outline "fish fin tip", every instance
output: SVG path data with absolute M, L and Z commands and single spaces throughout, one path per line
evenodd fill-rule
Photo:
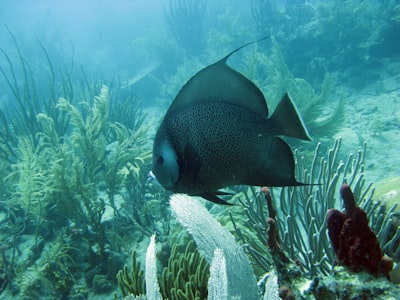
M 234 205 L 232 204 L 227 202 L 218 197 L 217 195 L 210 192 L 205 192 L 200 196 L 207 200 L 214 203 L 218 204 L 227 205 Z
M 288 93 L 285 93 L 279 103 L 274 112 L 269 120 L 273 123 L 273 127 L 277 130 L 277 135 L 283 135 L 300 139 L 310 141 L 312 140 L 304 123 L 295 104 L 291 98 Z
M 239 47 L 232 51 L 220 60 L 218 63 L 221 63 L 226 64 L 226 63 L 230 56 L 242 49 L 250 45 L 255 44 L 262 41 L 270 38 L 271 36 L 269 35 L 267 36 L 265 36 L 257 40 L 254 40 L 250 42 L 246 43 L 243 45 Z
M 297 182 L 296 180 L 296 184 L 293 186 L 320 186 L 324 184 L 321 183 L 309 183 Z
M 217 191 L 214 193 L 218 196 L 233 196 L 233 193 L 221 191 Z

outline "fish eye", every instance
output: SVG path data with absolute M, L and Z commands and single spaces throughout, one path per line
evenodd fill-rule
M 164 158 L 161 156 L 160 155 L 157 159 L 157 163 L 159 164 L 163 164 L 164 162 Z

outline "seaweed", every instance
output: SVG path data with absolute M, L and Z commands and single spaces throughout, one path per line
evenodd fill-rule
M 8 72 L 5 66 L 0 65 L 0 71 L 13 97 L 15 105 L 5 111 L 0 112 L 1 121 L 0 126 L 0 140 L 2 143 L 0 154 L 3 158 L 13 163 L 17 154 L 12 150 L 18 146 L 18 137 L 21 136 L 29 135 L 36 147 L 39 142 L 36 135 L 42 130 L 41 123 L 36 119 L 37 114 L 44 112 L 52 118 L 55 122 L 55 128 L 57 132 L 61 136 L 65 134 L 68 123 L 68 118 L 64 118 L 55 107 L 61 93 L 66 97 L 73 98 L 73 92 L 71 78 L 73 67 L 73 59 L 70 66 L 69 66 L 59 74 L 55 72 L 50 56 L 43 44 L 37 39 L 47 64 L 48 74 L 47 86 L 41 86 L 37 81 L 36 76 L 29 63 L 24 57 L 16 38 L 10 29 L 6 26 L 8 32 L 14 45 L 17 55 L 17 62 L 15 62 L 4 49 L 0 49 L 5 59 Z M 21 69 L 21 74 L 17 71 L 17 67 Z M 22 76 L 22 81 L 19 80 L 18 76 Z M 58 74 L 62 78 L 57 80 Z

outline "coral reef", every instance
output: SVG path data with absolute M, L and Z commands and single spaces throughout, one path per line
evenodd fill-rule
M 322 277 L 315 277 L 312 281 L 305 284 L 303 281 L 303 286 L 299 286 L 302 290 L 301 295 L 302 299 L 325 299 L 329 300 L 344 299 L 365 299 L 394 300 L 398 298 L 398 294 L 400 290 L 399 286 L 392 283 L 382 276 L 380 278 L 366 272 L 356 273 L 350 273 L 342 266 L 337 266 L 330 275 Z
M 145 278 L 150 286 L 158 285 L 163 299 L 207 299 L 207 282 L 209 275 L 209 266 L 206 260 L 199 254 L 193 241 L 190 241 L 182 252 L 178 250 L 178 245 L 174 244 L 168 260 L 168 265 L 163 269 L 162 274 L 158 276 L 154 276 L 154 272 L 147 268 L 147 264 L 151 261 L 154 263 L 154 257 L 146 257 L 146 272 L 141 269 L 141 266 L 136 257 L 136 252 L 132 252 L 132 265 L 130 272 L 125 264 L 124 270 L 120 270 L 117 275 L 119 288 L 123 297 L 132 296 L 145 296 L 153 295 L 154 300 L 154 289 L 149 291 L 146 287 Z M 117 299 L 117 294 L 114 294 L 114 298 Z
M 278 299 L 278 288 L 282 298 L 323 299 L 353 298 L 398 299 L 399 287 L 382 276 L 349 272 L 348 268 L 334 266 L 335 258 L 327 232 L 326 211 L 333 207 L 343 209 L 338 192 L 340 184 L 346 183 L 352 187 L 357 207 L 366 211 L 360 215 L 366 219 L 384 254 L 392 257 L 397 264 L 389 275 L 394 282 L 399 282 L 400 240 L 399 205 L 394 191 L 399 189 L 397 180 L 387 185 L 377 182 L 373 185 L 366 182 L 365 170 L 375 172 L 371 165 L 378 165 L 376 155 L 365 165 L 365 143 L 356 154 L 341 153 L 341 139 L 337 140 L 330 149 L 325 143 L 343 126 L 343 118 L 359 108 L 349 109 L 360 95 L 344 88 L 362 88 L 378 77 L 379 85 L 372 85 L 368 91 L 381 98 L 383 91 L 397 91 L 398 56 L 400 24 L 400 5 L 394 1 L 329 1 L 323 2 L 259 0 L 251 1 L 252 17 L 242 12 L 250 6 L 237 1 L 233 5 L 202 1 L 169 0 L 164 11 L 166 26 L 142 37 L 134 37 L 124 45 L 141 60 L 148 56 L 158 68 L 151 75 L 151 95 L 130 80 L 122 85 L 117 77 L 107 82 L 108 73 L 91 74 L 78 68 L 72 58 L 48 51 L 38 36 L 38 47 L 26 48 L 26 39 L 19 42 L 8 27 L 0 51 L 0 259 L 0 299 L 84 299 L 107 296 L 119 284 L 119 295 L 129 299 L 147 299 L 145 273 L 139 263 L 143 257 L 146 242 L 154 232 L 162 249 L 157 255 L 157 277 L 154 273 L 155 248 L 152 253 L 153 272 L 147 281 L 160 284 L 161 297 L 171 299 L 218 299 L 232 293 L 232 285 L 240 286 L 248 279 L 252 298 Z M 196 245 L 171 215 L 167 193 L 147 180 L 152 131 L 139 98 L 143 96 L 145 108 L 154 105 L 155 120 L 195 69 L 215 61 L 240 43 L 271 35 L 271 45 L 267 41 L 248 49 L 229 62 L 235 64 L 261 87 L 271 108 L 287 89 L 298 105 L 315 139 L 325 141 L 309 151 L 313 144 L 300 144 L 295 156 L 298 180 L 311 185 L 270 189 L 261 193 L 254 188 L 231 187 L 232 203 L 239 203 L 227 209 L 206 204 L 212 216 L 235 236 L 227 248 L 244 250 L 252 266 L 244 271 L 233 268 L 249 264 L 242 253 L 233 260 L 232 251 L 220 246 L 228 244 L 220 229 L 202 230 L 205 236 L 197 236 Z M 396 116 L 377 115 L 380 109 L 365 107 L 365 117 L 373 122 L 359 130 L 370 130 L 374 139 L 384 139 L 383 129 L 397 130 Z M 122 267 L 132 251 L 132 267 Z M 387 162 L 383 170 L 396 170 L 396 166 Z M 360 146 L 368 137 L 357 132 Z M 398 99 L 398 92 L 389 94 L 394 105 Z M 163 103 L 147 100 L 160 97 Z M 262 276 L 257 288 L 254 278 Z M 385 81 L 386 73 L 394 76 Z M 195 217 L 186 221 L 195 223 Z
M 340 191 L 344 203 L 345 213 L 332 208 L 327 215 L 327 225 L 329 236 L 333 246 L 336 256 L 337 263 L 350 267 L 354 271 L 359 271 L 366 270 L 373 274 L 384 273 L 387 277 L 393 266 L 393 259 L 383 256 L 377 237 L 371 230 L 368 225 L 368 218 L 366 212 L 359 207 L 356 206 L 356 202 L 350 188 L 347 184 L 343 184 Z
M 84 276 L 87 285 L 97 293 L 106 293 L 113 289 L 116 274 L 122 264 L 119 255 L 114 251 L 127 243 L 112 243 L 120 239 L 118 234 L 109 231 L 105 216 L 110 213 L 117 216 L 122 206 L 116 202 L 127 188 L 125 180 L 128 176 L 135 181 L 128 186 L 134 190 L 143 173 L 149 158 L 149 149 L 143 139 L 147 127 L 140 124 L 134 132 L 119 123 L 110 123 L 108 117 L 108 89 L 103 87 L 99 96 L 95 97 L 92 104 L 86 102 L 88 110 L 83 112 L 63 98 L 59 100 L 57 108 L 59 114 L 64 114 L 69 121 L 68 133 L 61 137 L 56 130 L 57 121 L 44 113 L 40 113 L 36 116 L 41 128 L 35 135 L 37 146 L 31 135 L 20 135 L 19 144 L 15 151 L 16 161 L 9 165 L 10 173 L 4 179 L 9 187 L 1 206 L 8 211 L 5 220 L 11 226 L 6 226 L 0 230 L 12 238 L 3 240 L 3 260 L 7 267 L 4 284 L 8 284 L 13 293 L 19 293 L 21 297 L 28 297 L 32 289 L 28 283 L 32 276 L 41 275 L 35 280 L 41 288 L 34 291 L 39 294 L 50 288 L 59 294 L 67 295 L 73 292 L 75 283 Z M 22 242 L 28 236 L 28 258 L 20 249 Z M 46 255 L 48 247 L 52 247 L 59 254 Z M 128 171 L 124 173 L 124 166 L 131 166 Z M 144 193 L 141 189 L 142 194 L 135 195 L 144 199 Z M 29 273 L 19 272 L 25 268 Z M 147 222 L 142 226 L 151 226 Z M 63 245 L 60 249 L 57 244 Z
M 392 1 L 374 2 L 364 0 L 350 1 L 328 1 L 312 3 L 301 1 L 281 3 L 269 0 L 258 0 L 251 2 L 253 17 L 259 30 L 265 34 L 272 34 L 282 47 L 289 66 L 295 74 L 299 73 L 304 74 L 307 81 L 313 82 L 322 78 L 327 69 L 332 72 L 337 70 L 350 69 L 351 75 L 340 78 L 346 80 L 346 84 L 357 87 L 368 84 L 367 78 L 374 76 L 374 66 L 381 64 L 380 57 L 385 56 L 390 56 L 399 45 L 397 41 L 393 43 L 389 37 L 399 33 L 399 5 Z
M 259 288 L 254 287 L 254 292 L 263 287 L 263 299 L 309 299 L 324 297 L 328 299 L 337 299 L 337 297 L 363 297 L 381 299 L 388 299 L 397 293 L 399 289 L 387 280 L 366 277 L 365 273 L 351 273 L 338 267 L 329 275 L 321 276 L 313 276 L 311 280 L 304 276 L 304 268 L 296 262 L 291 261 L 282 250 L 279 243 L 280 239 L 275 227 L 271 226 L 267 229 L 267 233 L 273 262 L 273 269 L 263 276 L 258 284 Z M 193 236 L 204 254 L 210 256 L 205 251 L 209 251 L 215 245 L 219 245 L 226 249 L 231 247 L 236 248 L 232 243 L 226 241 L 226 232 L 215 234 L 216 230 L 205 230 L 204 228 L 214 229 L 218 227 L 212 217 L 193 199 L 187 196 L 176 195 L 172 197 L 172 207 L 177 218 L 189 231 Z M 221 295 L 231 295 L 229 281 L 232 274 L 226 260 L 225 251 L 218 247 L 213 252 L 211 259 L 210 278 L 208 282 L 208 295 L 209 299 L 220 299 Z M 158 279 L 162 291 L 166 288 L 162 286 L 167 282 L 172 283 L 166 291 L 176 291 L 176 286 L 186 287 L 190 286 L 194 287 L 195 277 L 188 277 L 180 275 L 186 273 L 187 267 L 181 268 L 181 266 L 187 266 L 187 262 L 198 261 L 190 257 L 192 252 L 193 240 L 187 246 L 181 260 L 176 258 L 175 254 L 171 255 L 168 266 L 172 275 L 167 281 L 165 275 L 166 267 L 162 275 Z M 162 292 L 164 299 L 205 299 L 196 292 L 184 293 L 184 289 L 179 289 L 177 293 L 166 295 Z M 274 220 L 276 214 L 268 188 L 263 188 L 263 194 L 269 210 L 269 220 Z M 199 224 L 195 221 L 190 225 L 194 217 L 185 207 L 191 207 L 203 222 L 200 228 L 196 228 Z M 242 264 L 247 262 L 240 262 L 240 258 L 236 257 L 234 263 Z M 366 280 L 367 284 L 354 285 L 354 282 L 361 282 Z M 205 274 L 204 269 L 197 274 Z M 254 298 L 259 300 L 259 295 Z M 207 288 L 204 284 L 204 292 Z M 132 295 L 128 297 L 140 297 Z M 242 271 L 237 273 L 243 275 Z
M 374 197 L 378 201 L 375 205 L 378 207 L 373 211 L 377 212 L 371 216 L 371 228 L 377 233 L 379 240 L 383 242 L 381 245 L 383 251 L 397 262 L 400 262 L 400 208 L 399 204 L 400 196 L 400 177 L 395 177 L 393 178 L 385 179 L 377 182 Z M 386 215 L 389 220 L 390 224 L 389 226 L 382 226 L 382 215 Z
M 323 155 L 321 143 L 317 144 L 311 163 L 306 162 L 306 158 L 300 155 L 300 151 L 295 151 L 295 158 L 297 162 L 296 176 L 300 182 L 308 183 L 309 185 L 298 187 L 271 188 L 272 201 L 277 209 L 276 214 L 273 218 L 275 222 L 270 221 L 270 225 L 274 224 L 278 227 L 280 243 L 283 251 L 293 260 L 297 261 L 303 268 L 306 276 L 314 276 L 318 274 L 328 274 L 331 269 L 334 259 L 330 250 L 331 246 L 326 231 L 325 216 L 329 208 L 335 207 L 337 200 L 335 196 L 338 183 L 345 181 L 356 184 L 358 193 L 362 193 L 361 199 L 371 199 L 371 186 L 365 187 L 363 172 L 363 164 L 365 148 L 360 151 L 356 157 L 350 155 L 345 162 L 341 161 L 339 152 L 341 141 L 339 138 L 328 152 Z M 245 223 L 247 228 L 255 228 L 257 237 L 248 237 L 242 234 L 243 226 L 237 230 L 239 226 L 235 225 L 235 230 L 246 250 L 257 264 L 261 264 L 263 270 L 269 270 L 271 263 L 270 252 L 267 247 L 268 243 L 268 217 L 265 212 L 265 198 L 252 190 L 249 195 L 237 198 L 245 208 L 247 219 Z M 235 224 L 236 219 L 232 219 Z
M 278 274 L 282 279 L 286 270 L 297 271 L 285 277 L 298 278 L 298 272 L 309 279 L 315 276 L 326 276 L 330 274 L 335 261 L 334 253 L 326 229 L 326 212 L 333 207 L 342 207 L 342 203 L 336 195 L 339 191 L 340 186 L 344 181 L 353 186 L 355 196 L 358 201 L 357 205 L 364 208 L 370 220 L 371 227 L 376 234 L 384 252 L 390 256 L 398 250 L 399 234 L 398 225 L 395 225 L 396 216 L 393 210 L 386 211 L 383 204 L 374 197 L 374 189 L 372 185 L 365 183 L 363 166 L 366 148 L 361 149 L 356 155 L 350 154 L 345 161 L 341 160 L 340 146 L 341 142 L 339 138 L 332 148 L 324 154 L 322 144 L 318 144 L 310 164 L 306 162 L 306 158 L 301 156 L 298 150 L 295 155 L 298 169 L 297 177 L 303 182 L 312 184 L 307 186 L 293 188 L 289 187 L 270 189 L 271 197 L 270 200 L 267 191 L 264 187 L 261 193 L 256 192 L 254 188 L 244 189 L 236 194 L 232 202 L 239 201 L 244 208 L 242 212 L 233 206 L 230 217 L 234 226 L 233 231 L 252 261 L 256 274 L 260 276 L 271 269 L 271 264 L 278 268 Z M 265 208 L 267 202 L 268 212 Z

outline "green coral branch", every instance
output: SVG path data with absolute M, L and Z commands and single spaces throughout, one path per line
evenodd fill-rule
M 207 287 L 209 276 L 209 265 L 205 259 L 201 256 L 197 249 L 192 239 L 186 246 L 183 252 L 178 249 L 182 246 L 175 244 L 173 245 L 167 266 L 163 269 L 162 273 L 158 277 L 158 281 L 163 299 L 180 299 L 184 300 L 197 299 L 207 299 Z M 137 258 L 137 253 L 133 250 L 131 258 L 131 270 L 125 265 L 123 269 L 118 272 L 117 276 L 119 289 L 123 297 L 131 295 L 136 296 L 145 295 L 145 274 Z M 116 293 L 113 298 L 117 299 Z M 157 278 L 152 279 L 157 281 Z
M 303 186 L 278 188 L 272 189 L 273 200 L 278 209 L 276 221 L 279 229 L 280 245 L 290 258 L 299 262 L 304 270 L 305 274 L 310 277 L 320 274 L 328 274 L 332 267 L 334 260 L 330 242 L 327 235 L 325 217 L 328 210 L 333 207 L 342 207 L 337 196 L 339 185 L 344 182 L 351 184 L 354 188 L 357 199 L 361 199 L 361 205 L 371 202 L 373 191 L 370 184 L 365 184 L 363 163 L 365 157 L 366 145 L 355 155 L 350 153 L 345 161 L 340 160 L 340 151 L 341 139 L 336 139 L 334 146 L 325 153 L 322 152 L 322 145 L 318 142 L 310 163 L 301 155 L 299 151 L 295 150 L 296 168 L 296 177 L 300 181 L 307 184 Z M 264 211 L 265 200 L 250 187 L 239 199 L 245 209 L 245 213 L 248 218 L 245 226 L 239 226 L 234 218 L 232 220 L 236 234 L 255 263 L 265 271 L 271 269 L 271 255 L 267 247 L 267 215 Z M 253 233 L 249 233 L 247 228 L 252 228 Z
M 205 259 L 198 252 L 192 239 L 187 245 L 184 252 L 179 252 L 177 243 L 173 245 L 168 265 L 163 271 L 159 279 L 161 293 L 164 299 L 207 299 L 207 286 L 209 275 L 209 265 Z
M 146 288 L 145 287 L 145 278 L 144 272 L 141 267 L 141 265 L 137 258 L 137 252 L 132 250 L 131 259 L 131 269 L 129 270 L 128 266 L 124 264 L 124 268 L 117 273 L 118 286 L 120 291 L 123 297 L 130 295 L 137 295 L 135 296 L 145 295 Z M 117 299 L 116 296 L 115 294 L 115 299 Z

